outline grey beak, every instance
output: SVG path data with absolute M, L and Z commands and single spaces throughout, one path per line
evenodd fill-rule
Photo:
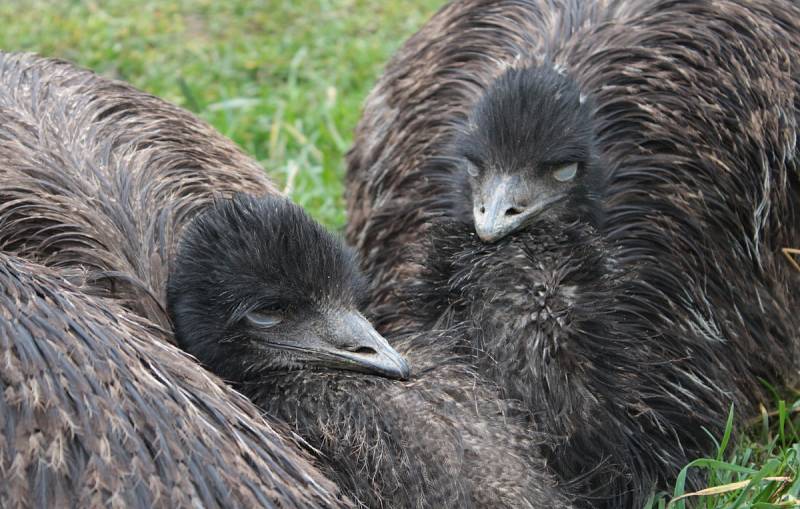
M 388 344 L 386 339 L 378 333 L 367 319 L 357 312 L 352 311 L 333 316 L 329 316 L 326 345 L 321 347 L 322 352 L 328 356 L 333 367 L 383 376 L 389 378 L 404 380 L 410 376 L 410 368 L 404 357 Z
M 501 175 L 490 179 L 475 195 L 473 213 L 476 233 L 482 241 L 492 243 L 516 231 L 525 225 L 530 220 L 545 210 L 551 204 L 557 201 L 559 197 L 543 200 L 519 200 L 520 195 L 525 193 L 525 189 L 519 189 L 522 185 L 518 176 Z

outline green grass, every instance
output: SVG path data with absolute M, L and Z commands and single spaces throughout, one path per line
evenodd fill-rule
M 291 197 L 329 227 L 340 228 L 345 221 L 342 194 L 343 160 L 365 97 L 391 53 L 439 7 L 444 0 L 261 0 L 184 0 L 179 2 L 123 0 L 72 1 L 58 0 L 5 0 L 0 3 L 0 49 L 25 50 L 68 59 L 112 77 L 120 79 L 196 112 L 258 159 L 282 187 L 291 179 Z M 800 400 L 790 408 L 779 404 L 774 415 L 767 414 L 734 449 L 720 436 L 720 452 L 713 458 L 695 461 L 689 468 L 707 469 L 710 487 L 746 480 L 753 482 L 746 487 L 709 497 L 692 496 L 675 501 L 668 507 L 681 508 L 687 500 L 706 509 L 792 507 L 800 490 L 800 439 L 793 411 L 800 407 Z M 679 483 L 671 494 L 662 494 L 653 501 L 653 508 L 666 508 L 670 499 L 685 494 Z M 791 482 L 764 482 L 765 478 L 791 477 Z
M 735 447 L 730 443 L 735 414 L 732 408 L 724 435 L 717 443 L 717 454 L 713 457 L 697 459 L 683 469 L 671 494 L 659 493 L 647 509 L 684 509 L 688 507 L 707 509 L 771 509 L 800 507 L 800 413 L 800 392 L 792 395 L 793 404 L 787 404 L 785 399 L 777 399 L 773 411 L 762 410 L 761 417 L 751 422 L 745 423 L 743 437 Z M 699 492 L 689 493 L 683 488 L 686 475 L 690 469 L 702 469 L 708 476 L 708 486 Z
M 0 49 L 23 50 L 65 58 L 179 104 L 200 115 L 258 159 L 281 186 L 286 186 L 288 176 L 295 173 L 290 196 L 326 225 L 337 228 L 344 224 L 343 188 L 344 160 L 363 101 L 389 57 L 444 1 L 440 0 L 258 0 L 185 0 L 177 2 L 154 0 L 107 0 L 85 1 L 51 0 L 5 0 L 0 3 Z

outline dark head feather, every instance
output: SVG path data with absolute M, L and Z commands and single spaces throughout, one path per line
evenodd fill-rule
M 469 118 L 466 135 L 457 143 L 457 149 L 466 159 L 474 164 L 480 175 L 489 172 L 505 174 L 534 173 L 543 175 L 555 163 L 576 161 L 590 162 L 596 155 L 591 101 L 582 95 L 576 82 L 554 68 L 553 63 L 536 67 L 510 68 L 496 79 L 478 101 Z
M 281 197 L 255 197 L 240 195 L 230 200 L 218 200 L 186 227 L 168 284 L 168 309 L 173 319 L 178 343 L 224 376 L 237 379 L 246 371 L 290 369 L 308 364 L 317 366 L 335 362 L 327 356 L 346 355 L 340 367 L 356 369 L 367 366 L 391 376 L 408 376 L 408 366 L 359 313 L 358 306 L 365 285 L 353 252 L 316 222 L 300 207 Z
M 545 217 L 566 222 L 579 218 L 597 226 L 601 218 L 602 168 L 597 159 L 591 102 L 581 93 L 577 83 L 550 65 L 535 67 L 511 68 L 499 76 L 482 96 L 472 112 L 463 133 L 456 138 L 453 155 L 460 161 L 462 175 L 468 181 L 472 199 L 467 207 L 472 213 L 477 234 L 485 241 L 495 241 Z

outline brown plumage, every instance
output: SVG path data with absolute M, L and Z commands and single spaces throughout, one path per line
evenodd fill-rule
M 743 418 L 767 397 L 758 378 L 779 386 L 797 380 L 798 278 L 779 251 L 800 241 L 800 181 L 796 140 L 799 89 L 796 66 L 800 56 L 800 11 L 794 2 L 620 0 L 604 2 L 513 0 L 453 2 L 444 8 L 398 52 L 370 96 L 348 162 L 348 239 L 361 250 L 367 272 L 375 283 L 371 307 L 380 330 L 389 333 L 468 325 L 468 337 L 461 348 L 475 353 L 477 366 L 539 415 L 533 424 L 563 439 L 549 457 L 561 476 L 582 482 L 585 506 L 639 507 L 653 488 L 667 488 L 680 468 L 692 458 L 713 452 L 714 445 L 702 427 L 719 437 L 731 402 Z M 606 218 L 599 230 L 580 221 L 567 224 L 552 218 L 531 223 L 493 244 L 480 243 L 474 232 L 470 190 L 461 188 L 463 166 L 452 159 L 453 142 L 474 127 L 467 119 L 487 88 L 510 67 L 535 69 L 545 65 L 573 81 L 594 106 L 591 118 L 599 171 L 604 172 Z
M 599 103 L 597 123 L 606 166 L 619 168 L 622 156 L 633 157 L 654 148 L 636 143 L 645 137 L 640 127 L 648 127 L 659 135 L 678 119 L 658 105 L 664 100 L 675 102 L 683 85 L 707 95 L 698 113 L 714 130 L 714 135 L 728 146 L 737 135 L 752 139 L 752 134 L 721 130 L 717 124 L 726 110 L 710 101 L 729 93 L 743 101 L 765 96 L 774 104 L 773 115 L 792 108 L 792 75 L 786 67 L 790 54 L 798 49 L 794 6 L 785 2 L 758 2 L 749 8 L 736 1 L 721 3 L 719 14 L 703 3 L 642 0 L 570 1 L 501 1 L 469 0 L 450 2 L 395 54 L 366 102 L 348 158 L 347 188 L 347 238 L 363 256 L 367 272 L 377 277 L 374 305 L 391 301 L 391 282 L 412 279 L 423 268 L 418 264 L 420 245 L 433 219 L 450 210 L 449 200 L 442 200 L 442 190 L 453 183 L 447 171 L 440 171 L 452 143 L 486 88 L 507 69 L 549 62 L 565 70 Z M 716 54 L 703 55 L 693 46 L 696 39 L 715 47 L 726 32 L 735 35 L 737 14 L 758 24 L 747 37 L 761 43 L 714 77 L 726 76 L 720 84 L 694 70 L 715 63 Z M 735 92 L 742 85 L 735 71 L 752 74 L 763 66 L 773 81 L 764 81 L 762 91 L 755 76 L 751 76 L 751 90 Z M 741 128 L 766 129 L 769 118 L 756 115 L 739 124 Z M 666 23 L 670 14 L 693 17 L 697 26 L 672 26 Z M 764 146 L 785 142 L 774 129 L 766 138 L 749 140 Z M 683 147 L 693 157 L 699 148 L 709 148 L 711 139 Z M 661 42 L 659 30 L 685 39 L 683 46 L 677 41 Z M 646 76 L 650 65 L 660 73 L 636 82 L 633 73 Z M 673 133 L 673 137 L 701 137 L 704 132 Z M 638 49 L 638 54 L 625 57 L 625 44 Z M 657 61 L 672 62 L 672 68 L 657 70 Z M 780 36 L 784 42 L 780 48 L 767 42 Z M 627 59 L 638 60 L 639 67 L 626 69 Z M 698 34 L 704 25 L 715 31 L 703 37 Z M 599 58 L 610 63 L 604 66 L 596 64 Z M 784 205 L 775 217 L 787 212 Z M 634 82 L 638 89 L 624 88 Z M 784 133 L 792 125 L 780 126 Z M 636 133 L 636 140 L 624 137 Z
M 0 451 L 0 507 L 28 507 L 332 507 L 349 505 L 337 497 L 338 489 L 316 470 L 285 429 L 276 428 L 264 421 L 255 407 L 172 345 L 158 327 L 110 301 L 83 293 L 52 269 L 0 253 Z
M 347 157 L 346 193 L 348 221 L 346 229 L 347 240 L 363 255 L 365 268 L 375 287 L 371 306 L 393 305 L 393 283 L 412 280 L 419 274 L 422 242 L 433 220 L 449 210 L 453 176 L 440 170 L 452 144 L 486 87 L 512 64 L 541 60 L 568 36 L 585 25 L 596 25 L 616 16 L 620 17 L 637 2 L 611 1 L 603 2 L 524 0 L 503 1 L 470 0 L 451 2 L 440 10 L 419 32 L 412 36 L 392 59 L 366 101 L 363 115 L 357 127 L 354 143 Z M 400 320 L 390 326 L 401 326 Z
M 54 267 L 80 267 L 86 271 L 85 290 L 123 300 L 123 305 L 167 328 L 168 322 L 163 306 L 170 260 L 183 227 L 216 196 L 228 196 L 240 192 L 256 195 L 278 194 L 261 167 L 228 140 L 196 116 L 126 84 L 107 79 L 63 61 L 22 54 L 0 53 L 0 160 L 4 161 L 0 175 L 0 224 L 6 225 L 0 238 L 0 249 Z
M 506 403 L 497 400 L 491 384 L 484 385 L 447 351 L 435 358 L 425 346 L 408 349 L 431 374 L 405 384 L 324 368 L 306 349 L 292 343 L 301 338 L 316 340 L 332 331 L 373 332 L 357 311 L 360 275 L 355 258 L 337 240 L 296 207 L 279 198 L 241 197 L 209 205 L 213 195 L 242 191 L 252 194 L 272 193 L 259 168 L 219 135 L 189 114 L 148 95 L 64 63 L 28 56 L 2 55 L 0 67 L 0 183 L 0 237 L 1 247 L 59 270 L 84 291 L 101 312 L 114 313 L 122 308 L 171 329 L 163 304 L 167 266 L 171 267 L 170 307 L 178 341 L 210 369 L 230 380 L 272 415 L 287 420 L 324 453 L 318 458 L 343 489 L 375 507 L 495 505 L 518 507 L 564 505 L 537 449 L 542 440 L 527 435 L 514 418 L 500 422 Z M 374 357 L 379 352 L 341 341 L 349 359 Z M 184 482 L 200 482 L 203 477 L 190 472 Z M 406 378 L 408 367 L 398 364 L 397 377 Z M 136 372 L 120 374 L 119 380 L 136 380 Z M 183 250 L 176 250 L 177 237 L 182 237 Z M 156 336 L 172 342 L 170 333 Z

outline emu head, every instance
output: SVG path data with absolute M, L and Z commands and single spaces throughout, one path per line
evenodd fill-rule
M 455 156 L 468 176 L 472 197 L 472 209 L 476 233 L 484 242 L 493 242 L 520 229 L 538 218 L 545 217 L 560 220 L 586 219 L 596 223 L 600 215 L 599 195 L 602 179 L 598 171 L 595 154 L 591 106 L 573 80 L 559 73 L 552 66 L 509 69 L 489 87 L 472 112 L 467 127 L 455 144 Z
M 168 308 L 174 324 L 178 343 L 219 374 L 233 380 L 240 380 L 246 375 L 294 369 L 345 369 L 402 379 L 409 376 L 408 364 L 359 312 L 359 302 L 365 294 L 365 285 L 354 253 L 307 215 L 302 208 L 281 197 L 256 198 L 240 195 L 233 199 L 217 201 L 203 214 L 197 217 L 185 230 L 168 284 Z

